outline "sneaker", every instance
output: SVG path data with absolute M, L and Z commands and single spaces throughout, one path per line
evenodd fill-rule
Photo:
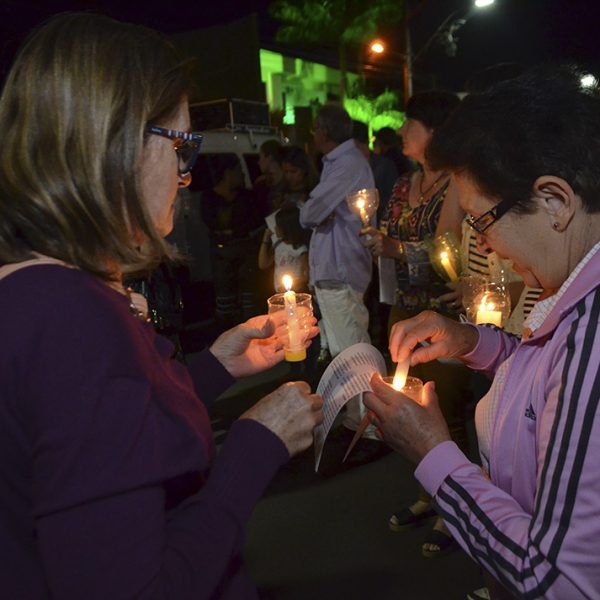
M 490 596 L 488 588 L 484 587 L 476 590 L 466 595 L 466 600 L 490 600 Z

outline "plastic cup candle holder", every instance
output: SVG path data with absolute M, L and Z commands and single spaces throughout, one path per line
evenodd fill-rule
M 460 279 L 461 267 L 460 244 L 452 232 L 446 232 L 428 240 L 430 262 L 441 277 L 447 281 L 456 282 Z
M 496 290 L 485 290 L 475 297 L 474 301 L 475 313 L 475 324 L 491 324 L 501 328 L 505 320 L 510 313 L 510 300 L 507 292 L 503 290 L 500 289 Z
M 387 384 L 393 387 L 396 391 L 400 391 L 407 396 L 420 403 L 423 389 L 423 382 L 421 379 L 411 376 L 407 377 L 403 386 L 394 386 L 394 376 L 383 377 L 383 381 Z
M 379 205 L 379 191 L 375 188 L 365 188 L 349 194 L 346 197 L 347 204 L 351 212 L 352 212 L 358 215 L 364 228 L 369 226 L 372 217 L 376 212 Z M 370 235 L 366 237 L 369 239 Z
M 267 301 L 269 314 L 285 310 L 286 333 L 282 340 L 284 345 L 285 359 L 289 362 L 298 362 L 306 359 L 306 351 L 305 344 L 311 328 L 311 321 L 313 313 L 311 295 L 306 293 L 295 293 L 292 288 L 291 277 L 287 276 L 283 278 L 286 292 L 273 295 Z

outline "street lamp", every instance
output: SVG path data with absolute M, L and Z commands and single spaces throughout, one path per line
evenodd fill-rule
M 457 49 L 457 32 L 479 9 L 486 8 L 494 4 L 495 0 L 474 0 L 472 6 L 462 17 L 458 17 L 461 10 L 455 10 L 446 17 L 417 53 L 413 55 L 410 38 L 409 21 L 412 15 L 408 11 L 409 0 L 405 0 L 405 4 L 407 13 L 404 19 L 404 53 L 395 53 L 403 58 L 403 89 L 405 106 L 413 91 L 412 65 L 426 52 L 434 41 L 441 42 L 449 56 L 455 57 Z M 375 40 L 370 45 L 371 51 L 376 54 L 387 52 L 384 44 L 380 40 Z

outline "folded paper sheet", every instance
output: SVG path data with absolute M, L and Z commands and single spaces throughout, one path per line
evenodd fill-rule
M 325 371 L 318 385 L 317 392 L 323 399 L 324 422 L 315 429 L 315 472 L 318 470 L 323 451 L 325 440 L 339 412 L 349 400 L 366 391 L 372 391 L 370 380 L 375 371 L 383 375 L 386 371 L 385 361 L 378 349 L 368 343 L 359 343 L 348 348 L 338 355 L 330 364 Z

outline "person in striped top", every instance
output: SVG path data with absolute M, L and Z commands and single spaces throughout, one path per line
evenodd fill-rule
M 383 383 L 376 374 L 371 381 L 374 393 L 364 400 L 374 424 L 393 448 L 418 465 L 414 475 L 433 496 L 435 507 L 463 548 L 493 577 L 490 597 L 569 600 L 600 597 L 600 461 L 600 205 L 600 97 L 597 89 L 581 86 L 582 71 L 572 66 L 542 67 L 467 98 L 440 130 L 428 150 L 431 162 L 452 172 L 461 202 L 480 245 L 511 261 L 527 286 L 559 291 L 538 302 L 527 319 L 528 336 L 520 338 L 493 327 L 462 324 L 429 311 L 395 325 L 389 345 L 393 361 L 410 355 L 412 365 L 442 357 L 459 357 L 472 368 L 495 375 L 489 394 L 479 403 L 476 424 L 479 443 L 486 471 L 469 461 L 451 440 L 431 384 L 426 384 L 421 404 L 414 402 Z

